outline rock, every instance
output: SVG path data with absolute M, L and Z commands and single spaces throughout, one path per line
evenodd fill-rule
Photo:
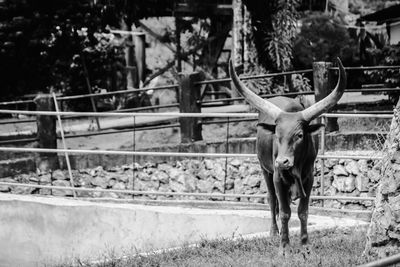
M 225 185 L 225 190 L 230 190 L 234 188 L 234 179 L 230 179 L 228 178 Z
M 336 176 L 348 176 L 348 173 L 343 165 L 335 165 L 333 169 L 333 174 Z
M 0 185 L 0 192 L 6 193 L 11 191 L 11 190 L 10 186 L 6 185 Z
M 370 169 L 372 170 L 368 170 L 367 175 L 368 179 L 373 182 L 379 182 L 381 178 L 380 172 L 379 171 L 375 169 Z
M 260 183 L 260 187 L 259 189 L 261 193 L 267 193 L 268 191 L 267 185 L 265 180 L 263 177 L 259 180 L 261 180 Z
M 111 178 L 108 183 L 108 187 L 112 187 L 111 188 L 117 183 L 117 181 L 115 178 Z
M 258 187 L 260 186 L 261 180 L 259 175 L 252 175 L 245 178 L 245 180 L 243 182 L 244 185 L 247 185 L 251 187 Z
M 152 178 L 151 176 L 151 180 L 157 180 L 161 183 L 165 183 L 164 184 L 168 183 L 169 179 L 169 177 L 167 173 L 166 172 L 157 170 L 157 171 L 154 172 Z
M 39 182 L 39 178 L 35 176 L 30 176 L 29 181 L 31 182 L 38 183 Z
M 185 192 L 185 186 L 182 184 L 176 181 L 172 180 L 171 180 L 169 184 L 172 191 L 173 192 Z
M 66 189 L 68 190 L 56 189 L 52 189 L 52 195 L 57 196 L 73 196 L 73 194 L 72 190 Z M 69 181 L 63 180 L 56 180 L 52 182 L 53 187 L 54 186 L 59 186 L 70 187 L 71 185 Z
M 115 181 L 127 182 L 129 178 L 129 174 L 127 173 L 108 173 L 111 179 L 117 180 Z M 132 171 L 130 174 L 133 175 Z
M 147 173 L 142 171 L 137 171 L 139 172 L 135 172 L 136 179 L 144 181 L 149 181 L 151 180 L 151 176 Z
M 125 184 L 121 182 L 118 182 L 114 184 L 112 188 L 118 190 L 124 190 L 126 189 L 126 185 Z
M 197 172 L 197 177 L 201 180 L 206 180 L 211 177 L 211 175 L 210 171 L 205 169 L 205 168 L 201 169 Z
M 104 170 L 102 166 L 99 166 L 95 168 L 90 170 L 89 174 L 94 177 L 97 176 L 101 175 L 100 174 L 104 172 Z
M 209 178 L 210 179 L 204 180 L 200 180 L 197 182 L 197 186 L 198 190 L 202 193 L 211 193 L 213 189 L 214 183 L 213 185 L 213 180 Z
M 167 164 L 162 163 L 164 164 L 159 164 L 158 166 L 158 170 L 161 171 L 168 173 L 171 168 L 173 168 L 171 165 Z
M 39 183 L 42 184 L 47 184 L 51 183 L 52 179 L 52 177 L 50 173 L 46 174 L 44 174 L 39 176 Z
M 325 161 L 325 167 L 329 169 L 329 168 L 333 168 L 335 166 L 339 164 L 339 159 L 328 159 L 326 160 Z
M 204 159 L 203 163 L 206 169 L 211 170 L 214 168 L 214 164 L 212 160 L 206 159 Z
M 56 171 L 53 171 L 52 175 L 52 179 L 55 180 L 66 180 L 67 178 L 67 176 L 65 175 L 63 171 L 59 170 L 54 170 Z
M 241 180 L 235 180 L 234 185 L 234 190 L 235 194 L 243 194 L 245 190 L 244 186 L 243 185 L 243 181 Z
M 364 206 L 370 208 L 368 207 L 372 207 L 374 203 L 372 202 L 374 201 L 364 201 L 362 202 Z M 360 197 L 370 197 L 370 194 L 366 192 L 361 192 L 360 195 Z
M 259 165 L 257 164 L 250 164 L 248 168 L 248 171 L 249 175 L 261 175 L 261 169 Z
M 107 188 L 109 183 L 109 179 L 108 179 L 105 177 L 98 176 L 93 179 L 92 178 L 91 184 L 97 187 L 99 187 L 103 189 L 106 189 Z
M 223 193 L 224 191 L 224 185 L 222 181 L 215 181 L 213 185 L 213 192 L 217 191 L 219 193 Z
M 11 191 L 11 187 L 7 185 L 0 185 L 0 192 L 9 192 Z M 0 182 L 10 183 L 14 183 L 17 182 L 13 179 L 8 177 L 6 178 L 0 178 Z
M 12 186 L 11 189 L 11 193 L 16 194 L 21 194 L 26 195 L 31 194 L 37 189 L 33 187 L 19 186 Z
M 168 173 L 170 180 L 177 180 L 179 176 L 183 173 L 183 170 L 182 170 L 175 168 L 171 168 Z
M 367 176 L 363 174 L 360 174 L 356 176 L 355 183 L 356 189 L 361 192 L 368 192 L 369 186 L 369 180 Z
M 348 163 L 345 167 L 345 168 L 347 172 L 352 174 L 356 176 L 360 174 L 360 171 L 358 166 L 357 161 L 353 160 L 349 162 Z
M 355 178 L 352 176 L 339 176 L 335 175 L 334 178 L 334 182 L 333 180 L 332 186 L 336 188 L 339 192 L 351 192 L 355 190 Z
M 240 167 L 238 166 L 242 165 L 242 161 L 238 159 L 234 158 L 236 159 L 234 159 L 229 162 L 230 164 L 231 165 L 235 167 Z
M 362 160 L 358 160 L 357 165 L 358 163 L 358 167 L 360 171 L 360 172 L 364 173 L 368 172 L 368 171 L 370 168 L 368 166 L 367 160 L 361 159 Z
M 211 170 L 210 171 L 211 176 L 220 181 L 223 181 L 225 178 L 225 171 L 224 166 L 220 163 L 215 163 L 214 166 L 215 167 Z
M 94 198 L 98 198 L 102 197 L 103 193 L 99 191 L 96 191 L 92 193 L 92 195 Z M 97 189 L 101 189 L 101 187 L 94 187 Z
M 39 188 L 39 194 L 42 195 L 50 195 L 52 194 L 52 190 L 50 189 L 45 188 L 41 188 L 40 190 Z

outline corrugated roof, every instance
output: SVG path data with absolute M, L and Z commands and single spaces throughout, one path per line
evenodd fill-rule
M 400 5 L 395 5 L 390 7 L 389 7 L 367 15 L 361 17 L 360 19 L 364 21 L 375 21 L 379 23 L 383 23 L 389 21 L 395 21 L 400 20 Z

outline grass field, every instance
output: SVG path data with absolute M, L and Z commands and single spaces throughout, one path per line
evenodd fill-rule
M 185 246 L 181 249 L 174 250 L 168 252 L 156 253 L 144 256 L 136 255 L 129 256 L 123 260 L 113 259 L 96 264 L 83 264 L 84 266 L 109 267 L 148 266 L 288 266 L 292 267 L 303 266 L 354 266 L 374 260 L 373 258 L 367 258 L 362 256 L 363 249 L 365 248 L 365 238 L 366 234 L 365 230 L 347 229 L 348 230 L 338 229 L 326 231 L 317 231 L 310 234 L 311 243 L 306 247 L 300 246 L 298 236 L 292 236 L 292 252 L 287 256 L 279 256 L 278 250 L 279 242 L 279 238 L 259 238 L 248 240 L 241 238 L 234 240 L 221 239 L 209 241 L 204 240 L 197 246 Z M 70 265 L 61 265 L 65 267 Z

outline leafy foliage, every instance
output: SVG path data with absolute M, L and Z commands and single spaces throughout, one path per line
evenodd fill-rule
M 375 49 L 374 54 L 377 59 L 378 65 L 384 65 L 388 66 L 392 65 L 400 65 L 400 45 L 394 45 L 390 46 L 386 46 L 381 50 Z M 371 71 L 367 73 L 374 79 L 378 82 L 384 83 L 390 87 L 396 87 L 400 86 L 400 73 L 398 69 L 389 69 L 382 71 Z
M 357 59 L 357 45 L 355 40 L 351 39 L 347 29 L 341 26 L 342 22 L 338 19 L 322 13 L 315 13 L 303 20 L 301 30 L 295 41 L 294 48 L 294 63 L 297 68 L 307 68 L 312 66 L 312 62 L 317 61 L 334 61 L 335 58 L 339 56 L 346 66 Z
M 118 89 L 119 85 L 112 85 L 112 73 L 117 72 L 124 76 L 122 66 L 124 62 L 123 51 L 112 35 L 102 34 L 106 25 L 114 25 L 119 21 L 109 11 L 106 5 L 99 4 L 95 5 L 90 1 L 53 1 L 49 0 L 23 1 L 6 0 L 0 4 L 0 73 L 1 71 L 0 82 L 2 90 L 2 97 L 6 98 L 29 93 L 56 91 L 72 94 L 86 93 L 85 74 L 83 68 L 83 54 L 88 69 L 91 82 L 94 87 Z M 82 103 L 83 108 L 88 103 Z
M 278 10 L 272 18 L 273 18 L 272 26 L 273 24 L 273 32 L 266 52 L 268 52 L 270 57 L 275 65 L 277 69 L 285 71 L 291 68 L 292 65 L 291 60 L 293 58 L 292 51 L 293 47 L 292 45 L 296 36 L 297 26 L 298 13 L 296 9 L 299 4 L 299 0 L 278 0 Z

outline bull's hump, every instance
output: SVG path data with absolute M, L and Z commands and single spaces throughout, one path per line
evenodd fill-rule
M 272 103 L 281 109 L 286 112 L 296 112 L 301 111 L 304 109 L 303 107 L 297 99 L 290 98 L 286 97 L 274 97 L 267 100 Z M 259 118 L 259 123 L 275 124 L 268 115 L 264 113 L 260 113 Z

